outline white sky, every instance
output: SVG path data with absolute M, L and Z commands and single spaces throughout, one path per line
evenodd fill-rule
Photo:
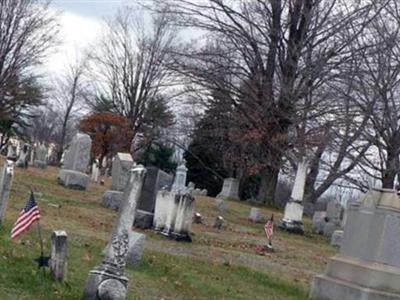
M 55 10 L 60 12 L 58 19 L 60 26 L 60 32 L 59 36 L 60 44 L 53 52 L 44 66 L 45 70 L 50 77 L 62 72 L 68 64 L 73 62 L 82 55 L 87 48 L 94 44 L 101 34 L 104 17 L 111 17 L 121 5 L 129 3 L 134 4 L 134 0 L 129 1 L 119 0 L 54 0 L 52 4 Z

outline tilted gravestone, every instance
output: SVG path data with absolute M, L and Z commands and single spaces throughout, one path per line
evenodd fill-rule
M 224 199 L 239 199 L 239 183 L 238 179 L 234 178 L 226 178 L 225 180 L 224 178 L 223 186 L 221 191 L 217 196 L 217 198 Z
M 349 299 L 400 299 L 400 255 L 400 206 L 400 200 L 395 190 L 383 189 L 372 189 L 355 203 L 350 204 L 348 211 L 348 216 L 345 226 L 341 243 L 340 252 L 329 260 L 325 273 L 315 276 L 311 287 L 310 300 L 324 299 L 328 300 Z
M 126 299 L 128 279 L 124 274 L 125 268 L 132 243 L 132 227 L 135 217 L 135 212 L 139 198 L 140 198 L 146 171 L 144 167 L 139 165 L 130 171 L 129 180 L 125 189 L 122 202 L 119 209 L 118 217 L 114 226 L 111 238 L 105 252 L 105 256 L 102 263 L 91 271 L 86 282 L 83 299 L 87 300 L 98 299 Z
M 170 189 L 173 182 L 173 176 L 155 167 L 148 167 L 146 175 L 143 186 L 142 194 L 137 206 L 135 222 L 135 226 L 146 229 L 151 227 L 153 223 L 156 199 L 158 191 L 164 188 Z
M 63 166 L 58 175 L 58 180 L 60 184 L 70 188 L 79 189 L 86 189 L 89 181 L 89 177 L 86 173 L 90 159 L 91 143 L 91 138 L 86 134 L 78 133 L 74 138 L 68 150 L 65 154 Z
M 51 250 L 50 267 L 50 271 L 53 278 L 57 281 L 64 282 L 67 276 L 67 233 L 64 231 L 54 231 L 51 238 Z
M 112 165 L 112 182 L 111 189 L 106 191 L 103 196 L 103 205 L 110 208 L 117 210 L 121 202 L 124 189 L 126 186 L 129 179 L 129 173 L 134 163 L 132 156 L 128 153 L 118 153 L 114 158 Z
M 47 148 L 43 145 L 39 145 L 35 150 L 35 158 L 33 162 L 33 165 L 38 168 L 42 168 L 43 169 L 47 167 L 47 156 L 48 152 Z
M 14 162 L 10 160 L 6 160 L 0 174 L 0 224 L 2 224 L 4 220 L 6 211 L 7 209 L 9 197 L 11 189 L 14 172 Z
M 193 221 L 194 205 L 195 199 L 193 195 L 193 190 L 190 190 L 184 193 L 179 193 L 164 191 L 159 192 L 157 202 L 163 202 L 163 206 L 157 205 L 157 210 L 154 227 L 158 230 L 162 230 L 162 234 L 177 240 L 190 241 L 192 240 L 190 235 L 191 227 Z M 159 209 L 159 207 L 165 209 L 165 214 L 158 213 L 163 209 Z

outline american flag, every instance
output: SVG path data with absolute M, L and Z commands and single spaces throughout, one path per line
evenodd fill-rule
M 11 238 L 14 239 L 18 237 L 19 235 L 28 230 L 31 225 L 36 221 L 40 219 L 40 214 L 39 209 L 36 202 L 34 198 L 33 192 L 32 192 L 29 199 L 28 200 L 25 207 L 21 211 L 18 218 L 13 227 L 11 233 Z
M 273 215 L 270 220 L 268 220 L 264 226 L 264 230 L 267 238 L 269 242 L 270 242 L 273 235 L 273 230 L 274 226 L 273 221 Z

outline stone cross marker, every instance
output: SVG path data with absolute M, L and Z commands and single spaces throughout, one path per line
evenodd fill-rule
M 130 177 L 123 195 L 123 200 L 119 209 L 118 219 L 116 220 L 110 242 L 105 251 L 105 257 L 101 265 L 92 270 L 89 274 L 86 284 L 83 299 L 87 300 L 98 299 L 125 299 L 127 291 L 128 280 L 124 273 L 127 257 L 129 252 L 131 228 L 135 218 L 135 212 L 137 204 L 141 194 L 146 169 L 141 164 L 130 171 Z
M 0 174 L 0 225 L 2 224 L 4 220 L 7 207 L 10 193 L 11 189 L 14 172 L 14 162 L 10 160 L 6 160 Z
M 50 271 L 52 275 L 55 280 L 63 282 L 66 280 L 67 272 L 67 233 L 64 231 L 54 231 L 51 238 L 51 254 L 50 267 Z
M 74 138 L 68 150 L 65 155 L 64 160 L 63 168 L 59 171 L 58 177 L 59 183 L 67 187 L 78 189 L 86 189 L 89 180 L 89 176 L 85 173 L 89 164 L 91 147 L 91 141 L 90 136 L 86 134 L 78 133 Z
M 129 179 L 130 170 L 134 163 L 131 154 L 127 153 L 118 153 L 114 158 L 112 165 L 112 182 L 111 189 L 106 191 L 103 196 L 103 205 L 110 208 L 117 210 L 119 206 L 122 199 L 124 189 L 126 186 Z

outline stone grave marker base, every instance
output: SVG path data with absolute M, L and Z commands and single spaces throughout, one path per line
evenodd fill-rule
M 107 190 L 103 195 L 102 202 L 105 207 L 110 208 L 116 210 L 118 210 L 123 197 L 123 192 L 111 190 Z
M 89 180 L 89 176 L 83 173 L 76 171 L 71 170 L 61 169 L 58 175 L 58 182 L 62 185 L 73 189 L 84 190 L 85 190 L 88 184 Z

